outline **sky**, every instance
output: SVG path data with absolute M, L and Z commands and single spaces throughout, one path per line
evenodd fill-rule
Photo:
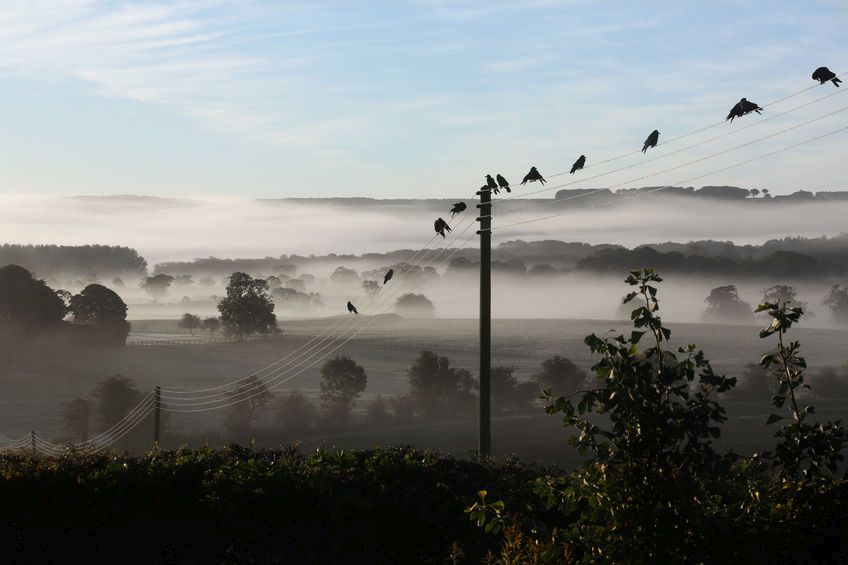
M 589 164 L 638 148 L 654 127 L 662 132 L 661 141 L 721 120 L 742 95 L 762 104 L 815 84 L 809 75 L 822 64 L 839 73 L 848 71 L 848 5 L 844 1 L 610 2 L 571 0 L 454 0 L 273 2 L 209 0 L 134 3 L 98 0 L 0 1 L 0 97 L 3 135 L 0 142 L 0 193 L 45 196 L 139 194 L 169 197 L 231 197 L 250 198 L 362 196 L 381 198 L 448 197 L 474 192 L 487 172 L 501 172 L 516 181 L 534 164 L 545 174 L 567 170 L 579 154 L 587 154 Z M 840 161 L 848 131 L 798 149 L 689 184 L 730 184 L 773 191 L 848 189 Z M 637 182 L 633 186 L 674 182 L 848 125 L 848 111 L 730 153 L 716 161 Z M 843 108 L 848 97 L 835 96 L 730 139 L 671 157 L 652 170 L 681 164 Z M 827 85 L 765 110 L 765 116 L 831 93 Z M 626 185 L 648 169 L 594 182 L 591 186 Z M 721 131 L 758 119 L 748 116 L 711 132 Z

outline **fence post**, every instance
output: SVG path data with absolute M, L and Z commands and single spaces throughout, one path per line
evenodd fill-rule
M 159 446 L 160 438 L 160 413 L 161 393 L 160 386 L 156 385 L 154 389 L 154 444 L 157 448 Z

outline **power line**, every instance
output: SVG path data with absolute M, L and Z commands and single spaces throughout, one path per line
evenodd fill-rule
M 677 150 L 602 173 L 587 177 L 582 177 L 566 183 L 498 199 L 492 204 L 497 205 L 520 197 L 522 198 L 583 183 L 656 161 L 723 138 L 731 136 L 754 127 L 757 127 L 772 120 L 786 115 L 848 91 L 848 89 L 840 90 L 777 114 L 771 115 L 730 131 L 687 146 Z M 508 214 L 514 211 L 507 211 L 502 214 Z M 606 189 L 597 189 L 601 191 Z
M 613 205 L 624 201 L 639 198 L 714 174 L 742 166 L 816 141 L 843 131 L 848 130 L 848 126 L 846 126 L 806 140 L 735 164 L 710 171 L 672 184 L 638 193 L 638 194 L 576 210 L 571 210 L 561 213 L 507 224 L 499 227 L 497 231 L 511 227 L 554 218 L 575 213 Z

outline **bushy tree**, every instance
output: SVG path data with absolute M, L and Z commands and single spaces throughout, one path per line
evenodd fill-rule
M 368 402 L 366 409 L 368 423 L 373 426 L 384 426 L 393 419 L 389 409 L 390 405 L 389 401 L 384 395 L 377 395 Z
M 202 328 L 207 331 L 211 334 L 218 331 L 220 327 L 220 320 L 215 317 L 209 317 L 204 319 L 202 323 Z
M 430 351 L 422 351 L 407 372 L 410 385 L 410 396 L 417 411 L 426 416 L 436 416 L 459 404 L 467 404 L 468 398 L 476 386 L 476 382 L 467 370 L 450 367 L 450 361 L 447 357 L 438 355 Z
M 98 428 L 102 431 L 111 427 L 123 419 L 140 401 L 141 395 L 132 380 L 120 374 L 116 374 L 98 383 L 92 395 L 93 412 Z
M 282 424 L 286 432 L 290 434 L 301 434 L 311 429 L 315 424 L 318 415 L 316 407 L 303 394 L 298 391 L 294 391 L 279 399 L 276 404 L 276 412 L 278 421 Z
M 30 330 L 54 327 L 62 322 L 66 312 L 65 305 L 60 297 L 42 280 L 36 278 L 27 270 L 17 265 L 6 265 L 0 269 L 0 324 L 15 328 Z
M 194 334 L 194 330 L 200 328 L 203 323 L 199 317 L 190 313 L 185 313 L 182 317 L 178 324 L 178 328 L 189 330 L 192 335 Z
M 158 274 L 154 276 L 145 278 L 141 285 L 144 290 L 152 296 L 154 303 L 159 301 L 157 300 L 166 295 L 168 290 L 174 281 L 174 277 L 166 274 Z
M 812 314 L 807 311 L 807 303 L 798 301 L 796 289 L 791 285 L 777 284 L 763 290 L 763 294 L 761 303 L 770 303 L 777 304 L 784 303 L 791 307 L 801 307 L 809 317 Z
M 766 403 L 770 400 L 776 388 L 774 379 L 759 364 L 749 363 L 744 368 L 737 382 L 737 386 L 732 389 L 730 397 L 735 399 L 755 402 Z
M 753 313 L 750 304 L 741 300 L 735 285 L 726 285 L 712 289 L 709 296 L 705 300 L 708 306 L 703 315 L 704 320 L 716 322 L 745 322 L 753 320 Z
M 354 284 L 358 279 L 357 271 L 353 269 L 349 269 L 343 266 L 338 266 L 330 277 L 331 281 L 337 284 Z
M 127 305 L 116 292 L 100 284 L 90 284 L 79 293 L 71 298 L 68 309 L 73 314 L 74 324 L 87 324 L 95 327 L 95 342 L 101 344 L 115 344 L 123 345 L 130 331 L 130 324 L 126 321 L 127 311 Z
M 381 288 L 380 284 L 376 281 L 372 280 L 363 280 L 362 285 L 363 290 L 371 300 L 380 292 Z
M 231 274 L 227 287 L 227 296 L 218 305 L 218 309 L 221 315 L 220 319 L 227 335 L 236 335 L 241 339 L 244 335 L 256 333 L 264 334 L 275 331 L 277 327 L 274 312 L 274 304 L 270 297 L 266 281 L 259 279 L 255 279 L 245 273 L 238 272 Z
M 520 410 L 528 407 L 533 400 L 539 396 L 539 387 L 533 382 L 521 383 L 514 374 L 516 368 L 511 366 L 496 366 L 491 369 L 491 382 L 492 402 L 494 410 Z
M 435 312 L 435 307 L 431 301 L 423 294 L 405 293 L 398 298 L 393 308 L 399 315 L 417 318 L 430 318 L 434 316 Z
M 848 325 L 848 287 L 842 287 L 839 285 L 833 285 L 829 290 L 823 299 L 823 303 L 830 311 L 833 319 L 837 324 L 844 325 Z
M 555 394 L 567 395 L 576 391 L 584 385 L 588 379 L 588 374 L 574 363 L 568 359 L 559 355 L 556 355 L 542 362 L 540 371 L 531 376 L 531 380 L 537 384 L 540 389 L 545 389 L 549 388 L 553 390 Z
M 367 386 L 367 375 L 363 367 L 359 365 L 350 357 L 338 356 L 327 360 L 321 368 L 321 381 L 320 385 L 322 406 L 326 417 L 337 423 L 343 423 L 347 422 L 355 399 L 360 396 Z

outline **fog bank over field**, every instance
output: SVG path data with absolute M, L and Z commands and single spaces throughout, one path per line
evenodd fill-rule
M 473 200 L 464 200 L 469 206 L 464 213 L 451 221 L 449 208 L 460 199 L 426 200 L 314 199 L 255 200 L 243 198 L 160 198 L 140 196 L 116 196 L 63 198 L 0 194 L 0 243 L 19 243 L 81 245 L 96 243 L 136 248 L 152 265 L 163 261 L 188 260 L 198 257 L 260 257 L 287 254 L 356 254 L 422 247 L 433 235 L 433 221 L 441 215 L 460 231 L 476 212 Z M 845 230 L 848 199 L 755 199 L 733 200 L 675 195 L 663 192 L 630 200 L 625 192 L 604 198 L 586 197 L 557 202 L 553 199 L 518 199 L 494 205 L 494 241 L 552 239 L 633 246 L 664 241 L 686 242 L 701 239 L 730 240 L 740 244 L 757 244 L 776 237 L 833 235 Z M 509 224 L 558 214 L 562 216 L 506 228 Z M 610 206 L 606 204 L 619 198 L 623 202 Z M 460 242 L 473 233 L 469 228 Z

